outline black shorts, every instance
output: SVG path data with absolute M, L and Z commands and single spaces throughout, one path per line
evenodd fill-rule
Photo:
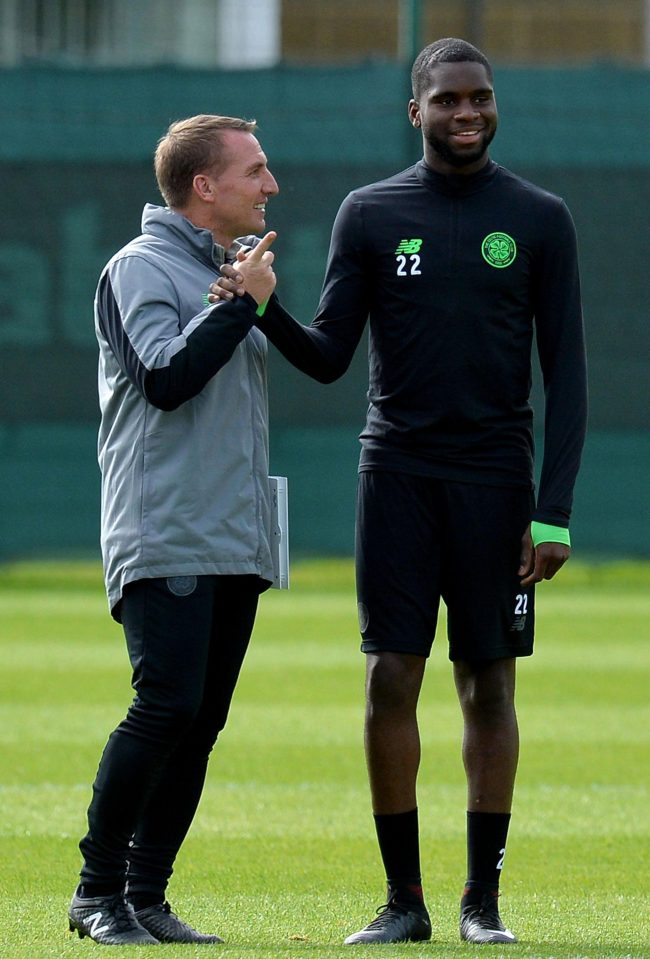
M 472 661 L 531 655 L 533 648 L 534 624 L 534 587 L 522 588 L 518 573 L 522 537 L 530 521 L 534 504 L 532 490 L 460 483 L 395 472 L 369 471 L 360 473 L 357 502 L 356 555 L 357 598 L 363 652 L 389 651 L 429 656 L 435 635 L 440 597 L 446 605 L 450 660 Z

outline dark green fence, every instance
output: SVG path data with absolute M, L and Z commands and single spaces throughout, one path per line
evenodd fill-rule
M 134 72 L 26 70 L 0 72 L 2 209 L 0 247 L 0 557 L 96 551 L 98 520 L 96 353 L 92 323 L 92 298 L 97 276 L 107 257 L 138 231 L 142 204 L 160 201 L 152 174 L 150 154 L 171 119 L 205 111 L 258 117 L 261 139 L 282 191 L 269 205 L 268 222 L 279 234 L 276 246 L 280 296 L 295 314 L 308 323 L 317 302 L 332 221 L 342 197 L 353 187 L 396 171 L 418 158 L 419 140 L 406 121 L 407 84 L 403 71 L 390 64 L 370 64 L 354 68 L 223 73 L 175 70 Z M 575 71 L 496 71 L 501 127 L 492 151 L 496 160 L 567 198 L 579 230 L 590 369 L 591 411 L 590 430 L 572 524 L 575 544 L 583 554 L 650 555 L 650 514 L 645 487 L 650 470 L 650 326 L 647 315 L 650 185 L 650 73 L 605 68 Z M 341 382 L 322 388 L 271 355 L 272 469 L 290 477 L 292 543 L 301 552 L 351 552 L 358 435 L 365 411 L 366 365 L 362 346 L 349 372 Z

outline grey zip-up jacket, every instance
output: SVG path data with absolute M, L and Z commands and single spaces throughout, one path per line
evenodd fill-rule
M 270 503 L 268 473 L 267 343 L 263 334 L 254 327 L 256 303 L 248 296 L 215 305 L 207 304 L 207 291 L 226 255 L 208 230 L 197 228 L 184 217 L 168 209 L 147 204 L 142 215 L 142 235 L 131 241 L 109 261 L 99 280 L 95 303 L 95 324 L 99 347 L 99 396 L 101 415 L 98 450 L 102 481 L 102 550 L 109 606 L 117 619 L 124 585 L 143 578 L 221 574 L 254 574 L 262 578 L 261 590 L 273 579 L 270 545 Z M 248 236 L 236 242 L 230 256 L 240 244 L 255 245 L 257 238 Z

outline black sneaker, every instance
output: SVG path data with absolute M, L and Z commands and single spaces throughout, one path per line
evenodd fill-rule
M 401 903 L 395 899 L 391 899 L 377 910 L 378 916 L 361 930 L 345 938 L 345 944 L 393 943 L 407 941 L 424 941 L 431 939 L 431 925 L 428 913 L 424 905 L 419 907 L 412 903 L 407 904 Z
M 80 938 L 87 936 L 100 944 L 113 945 L 123 945 L 158 944 L 158 939 L 149 933 L 137 920 L 132 906 L 126 902 L 122 894 L 89 898 L 82 898 L 75 893 L 69 906 L 69 928 L 71 932 L 77 931 Z
M 189 943 L 221 943 L 225 941 L 218 936 L 200 933 L 179 919 L 171 909 L 169 903 L 165 902 L 146 907 L 135 912 L 135 917 L 139 924 L 160 942 Z
M 497 944 L 514 943 L 518 941 L 516 937 L 510 930 L 506 928 L 501 920 L 498 909 L 498 893 L 486 892 L 479 903 L 469 904 L 461 908 L 460 923 L 460 938 L 466 941 L 477 944 Z

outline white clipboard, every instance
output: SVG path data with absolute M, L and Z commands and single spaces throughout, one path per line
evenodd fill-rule
M 271 549 L 274 572 L 272 588 L 283 589 L 288 589 L 290 584 L 289 565 L 288 508 L 288 482 L 287 477 L 275 476 L 269 476 L 269 484 L 271 500 Z

